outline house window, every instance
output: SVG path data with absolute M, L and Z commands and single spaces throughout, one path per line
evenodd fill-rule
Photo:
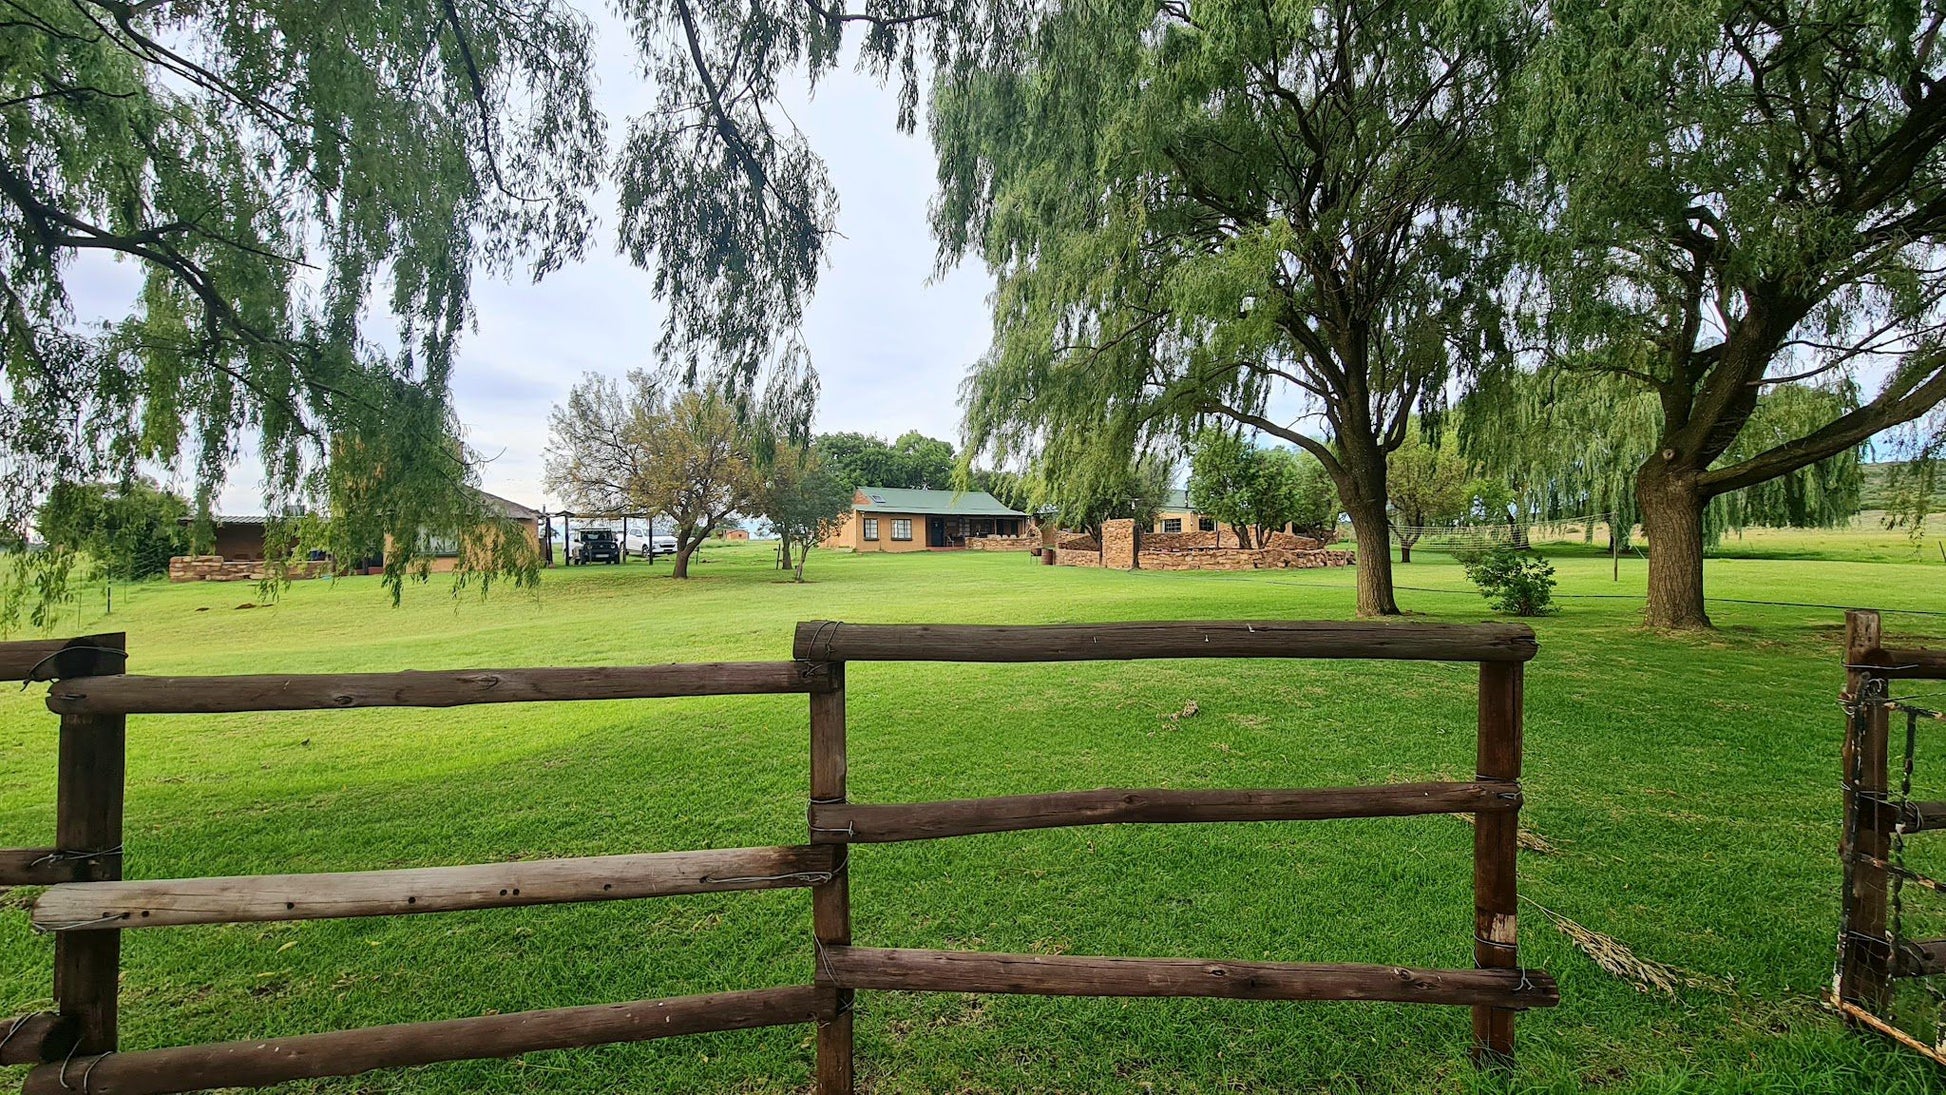
M 1167 533 L 1180 533 L 1182 530 L 1182 520 L 1179 518 L 1168 518 L 1163 520 L 1162 525 L 1162 532 Z
M 879 522 L 877 518 L 863 518 L 863 538 L 867 541 L 879 541 Z
M 1198 522 L 1199 530 L 1203 532 L 1212 532 L 1216 531 L 1216 523 L 1214 519 L 1210 517 L 1199 517 Z
M 892 524 L 892 530 L 891 539 L 895 541 L 910 541 L 912 537 L 912 525 L 910 519 L 893 519 Z

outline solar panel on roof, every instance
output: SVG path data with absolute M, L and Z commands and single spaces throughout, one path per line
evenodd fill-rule
M 872 494 L 868 496 L 873 504 L 885 505 L 883 497 L 877 494 Z

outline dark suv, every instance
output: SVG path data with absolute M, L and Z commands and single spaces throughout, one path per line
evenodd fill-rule
M 578 542 L 574 550 L 574 561 L 579 564 L 606 563 L 619 564 L 622 560 L 620 543 L 614 531 L 605 529 L 580 530 L 576 534 Z

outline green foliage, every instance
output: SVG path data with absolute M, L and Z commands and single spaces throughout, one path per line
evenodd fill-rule
M 1437 0 L 1355 0 L 1333 5 L 1068 5 L 1045 13 L 1031 38 L 975 72 L 950 74 L 936 98 L 933 124 L 942 184 L 934 218 L 943 262 L 978 253 L 999 281 L 993 301 L 995 342 L 965 386 L 969 446 L 1002 460 L 1035 459 L 1105 477 L 1144 446 L 1180 444 L 1212 419 L 1242 425 L 1306 450 L 1324 463 L 1355 523 L 1383 537 L 1385 455 L 1400 443 L 1409 414 L 1438 411 L 1453 373 L 1499 351 L 1501 325 L 1491 289 L 1504 258 L 1485 239 L 1502 172 L 1486 138 L 1502 102 L 1503 76 L 1528 38 L 1517 5 L 1471 4 L 1463 16 Z M 1359 569 L 1370 612 L 1394 612 L 1383 553 Z M 1266 413 L 1273 399 L 1296 401 L 1323 421 L 1324 441 Z
M 1604 375 L 1645 395 L 1654 423 L 1637 472 L 1638 503 L 1651 536 L 1692 537 L 1710 500 L 1755 487 L 1756 493 L 1714 509 L 1710 522 L 1831 520 L 1855 492 L 1854 470 L 1841 465 L 1778 488 L 1765 486 L 1921 417 L 1946 400 L 1946 271 L 1938 248 L 1946 223 L 1946 118 L 1935 92 L 1946 75 L 1946 52 L 1936 48 L 1939 13 L 1910 0 L 1790 0 L 1775 4 L 1573 4 L 1552 8 L 1553 26 L 1523 75 L 1524 116 L 1511 152 L 1534 167 L 1521 217 L 1531 278 L 1517 288 L 1551 368 Z M 1650 620 L 1659 626 L 1704 626 L 1700 545 L 1664 543 L 1651 587 Z M 1787 388 L 1815 379 L 1825 395 L 1787 395 Z M 1787 429 L 1761 410 L 1782 395 Z M 1868 398 L 1850 388 L 1868 377 L 1877 385 Z
M 822 434 L 815 440 L 818 452 L 840 482 L 855 490 L 864 487 L 908 488 L 942 490 L 953 489 L 957 458 L 951 443 L 926 437 L 916 431 L 909 431 L 890 444 L 878 436 L 852 432 Z
M 1218 522 L 1242 530 L 1258 525 L 1258 470 L 1257 449 L 1231 430 L 1207 429 L 1197 435 L 1191 454 L 1187 494 L 1193 510 Z
M 852 509 L 854 490 L 841 481 L 815 448 L 808 450 L 788 449 L 774 454 L 765 470 L 752 507 L 754 514 L 762 517 L 780 542 L 780 563 L 793 571 L 794 580 L 802 583 L 804 566 L 814 545 L 838 530 Z
M 1477 494 L 1468 464 L 1448 447 L 1429 444 L 1414 430 L 1391 458 L 1388 480 L 1388 493 L 1394 513 L 1393 532 L 1402 547 L 1402 560 L 1410 561 L 1410 551 L 1429 527 L 1454 525 L 1469 515 Z
M 1272 448 L 1261 451 L 1259 473 L 1260 525 L 1272 531 L 1291 525 L 1298 533 L 1327 541 L 1334 538 L 1340 511 L 1335 485 L 1319 460 L 1307 452 L 1283 448 Z
M 1030 504 L 1016 507 L 1030 513 L 1052 511 L 1056 525 L 1061 528 L 1097 532 L 1105 520 L 1132 519 L 1140 526 L 1151 526 L 1170 495 L 1171 465 L 1160 459 L 1140 458 L 1126 461 L 1108 471 L 1091 470 L 1086 474 L 1076 474 L 1074 469 L 1056 467 L 1045 461 L 1037 462 L 1023 478 L 1023 490 Z
M 1461 450 L 1501 483 L 1478 493 L 1494 495 L 1524 517 L 1552 521 L 1604 514 L 1612 527 L 1626 531 L 1640 520 L 1635 476 L 1654 451 L 1664 423 L 1658 397 L 1627 377 L 1549 368 L 1537 374 L 1508 371 L 1485 378 L 1463 401 L 1455 418 Z M 1833 527 L 1849 521 L 1861 508 L 1864 479 L 1858 448 L 1854 447 L 1764 481 L 1711 498 L 1703 513 L 1706 542 L 1715 545 L 1724 533 L 1750 527 Z M 1857 406 L 1855 389 L 1843 382 L 1821 387 L 1804 384 L 1777 384 L 1758 399 L 1743 430 L 1716 463 L 1728 467 L 1766 450 L 1785 446 Z
M 484 518 L 466 490 L 473 469 L 450 411 L 449 378 L 475 272 L 546 271 L 579 254 L 593 220 L 585 202 L 604 161 L 603 126 L 590 100 L 591 26 L 556 0 L 366 6 L 341 10 L 263 0 L 215 4 L 123 4 L 94 0 L 18 0 L 0 25 L 0 473 L 0 540 L 18 543 L 41 483 L 129 477 L 143 462 L 188 466 L 203 511 L 244 445 L 261 452 L 272 512 L 294 512 L 302 499 L 332 518 L 317 529 L 340 555 L 392 533 L 409 545 L 419 528 Z M 78 323 L 67 290 L 79 256 L 92 253 L 135 261 L 144 279 L 128 312 L 99 327 Z M 533 571 L 495 556 L 479 569 L 530 578 Z M 395 554 L 388 577 L 395 597 L 413 559 Z M 390 333 L 367 329 L 368 311 L 390 319 Z
M 1527 617 L 1545 615 L 1554 611 L 1553 594 L 1556 584 L 1554 567 L 1540 556 L 1525 553 L 1504 545 L 1493 545 L 1462 559 L 1466 576 L 1478 587 L 1482 595 L 1500 612 Z
M 1849 447 L 1827 458 L 1714 498 L 1706 514 L 1706 538 L 1713 545 L 1725 531 L 1753 527 L 1833 528 L 1848 523 L 1861 509 L 1864 481 L 1859 447 Z M 1842 381 L 1827 388 L 1794 383 L 1775 386 L 1762 396 L 1734 444 L 1718 460 L 1719 465 L 1730 465 L 1765 451 L 1790 444 L 1857 406 L 1855 385 Z
M 120 581 L 139 580 L 167 573 L 170 558 L 184 553 L 189 540 L 185 522 L 190 512 L 186 500 L 147 481 L 136 480 L 124 485 L 101 483 L 56 483 L 37 514 L 36 524 L 52 553 L 83 553 L 92 559 L 106 577 Z
M 1244 542 L 1261 542 L 1264 535 L 1290 525 L 1324 539 L 1335 526 L 1338 512 L 1336 493 L 1328 475 L 1315 457 L 1280 448 L 1261 449 L 1230 431 L 1206 428 L 1197 435 L 1191 453 L 1188 493 L 1192 510 L 1237 529 Z
M 763 427 L 738 413 L 735 403 L 721 386 L 684 383 L 676 368 L 655 372 L 632 370 L 625 385 L 597 374 L 587 374 L 550 415 L 551 434 L 546 458 L 545 483 L 573 507 L 592 513 L 643 512 L 667 518 L 676 527 L 675 577 L 686 578 L 693 551 L 731 515 L 751 510 L 763 483 L 755 453 Z

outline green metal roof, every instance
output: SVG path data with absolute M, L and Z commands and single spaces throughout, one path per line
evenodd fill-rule
M 1170 488 L 1164 492 L 1161 508 L 1166 511 L 1190 511 L 1189 493 L 1184 489 Z
M 960 492 L 936 490 L 872 487 L 859 487 L 859 494 L 870 501 L 857 504 L 857 509 L 929 515 L 1027 517 L 1023 512 L 1008 507 L 987 492 L 981 491 Z

